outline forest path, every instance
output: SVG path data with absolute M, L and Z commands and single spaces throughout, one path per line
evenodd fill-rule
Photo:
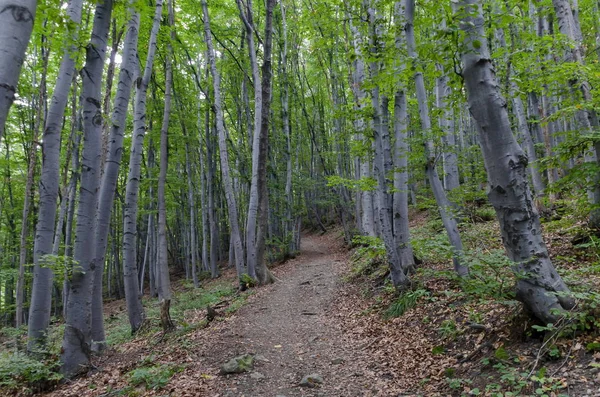
M 339 293 L 344 287 L 340 278 L 347 268 L 347 251 L 341 248 L 341 243 L 330 234 L 325 236 L 306 235 L 302 241 L 301 255 L 276 269 L 275 273 L 279 281 L 273 285 L 261 289 L 231 320 L 209 344 L 203 347 L 201 367 L 211 367 L 211 373 L 216 374 L 224 362 L 241 354 L 252 353 L 257 355 L 253 372 L 236 375 L 217 375 L 209 385 L 215 396 L 231 397 L 252 396 L 276 397 L 281 396 L 370 396 L 368 382 L 361 371 L 369 360 L 363 356 L 358 343 L 348 344 L 339 325 L 331 314 Z M 314 373 L 321 375 L 324 381 L 319 388 L 299 387 L 302 376 Z

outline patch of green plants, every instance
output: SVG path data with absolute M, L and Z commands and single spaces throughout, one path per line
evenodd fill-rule
M 0 354 L 0 391 L 14 392 L 18 390 L 24 390 L 29 393 L 38 392 L 44 390 L 60 381 L 62 377 L 58 371 L 60 364 L 56 356 L 41 360 L 37 358 L 30 357 L 24 353 L 20 352 L 4 352 Z
M 364 277 L 375 278 L 384 276 L 387 272 L 387 267 L 382 265 L 386 263 L 386 250 L 383 241 L 379 238 L 368 236 L 355 236 L 352 243 L 358 247 L 354 252 L 351 259 L 352 268 L 350 278 Z
M 474 298 L 484 300 L 494 299 L 503 301 L 515 299 L 514 289 L 515 277 L 511 268 L 513 264 L 502 249 L 494 249 L 486 252 L 476 251 L 467 252 L 464 256 L 465 262 L 469 268 L 469 277 L 460 280 L 462 290 L 468 295 Z
M 408 291 L 401 293 L 399 297 L 390 305 L 386 311 L 386 317 L 390 318 L 394 317 L 398 317 L 402 316 L 405 312 L 415 307 L 421 298 L 425 297 L 430 295 L 429 291 L 421 288 L 416 289 Z
M 501 397 L 509 396 L 532 395 L 543 397 L 557 396 L 561 397 L 566 395 L 559 392 L 566 387 L 561 380 L 547 375 L 547 371 L 544 366 L 534 374 L 524 371 L 514 364 L 518 364 L 519 360 L 515 358 L 513 364 L 510 360 L 510 357 L 504 348 L 498 348 L 494 354 L 494 359 L 485 358 L 480 362 L 485 366 L 489 366 L 494 369 L 494 374 L 488 376 L 485 392 L 489 395 Z
M 134 369 L 128 373 L 128 381 L 130 385 L 135 387 L 140 386 L 144 386 L 148 390 L 156 390 L 161 389 L 166 386 L 174 374 L 182 371 L 185 367 L 167 364 L 160 364 L 153 366 L 147 366 Z
M 443 320 L 438 330 L 440 336 L 444 339 L 448 339 L 452 340 L 456 338 L 460 333 L 460 331 L 456 323 L 453 319 Z

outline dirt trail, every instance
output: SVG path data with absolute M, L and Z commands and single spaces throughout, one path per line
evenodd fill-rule
M 308 236 L 302 240 L 302 255 L 275 271 L 279 281 L 271 287 L 266 288 L 240 310 L 223 331 L 203 353 L 203 366 L 209 366 L 215 374 L 223 362 L 239 354 L 253 353 L 259 356 L 253 373 L 215 377 L 210 389 L 218 391 L 218 396 L 287 396 L 366 396 L 370 394 L 364 374 L 359 368 L 369 361 L 362 357 L 358 346 L 345 344 L 342 332 L 329 312 L 342 285 L 340 278 L 345 265 L 346 255 L 339 251 L 339 244 L 327 237 Z M 320 388 L 310 389 L 298 386 L 302 376 L 315 373 L 320 374 L 325 380 Z

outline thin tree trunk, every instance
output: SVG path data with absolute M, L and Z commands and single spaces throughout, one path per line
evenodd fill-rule
M 427 160 L 426 169 L 426 173 L 439 209 L 441 218 L 447 233 L 450 243 L 453 248 L 453 258 L 454 268 L 459 276 L 464 276 L 468 274 L 468 268 L 462 264 L 463 249 L 462 242 L 459 232 L 456 218 L 453 214 L 453 205 L 448 199 L 444 190 L 436 169 L 434 147 L 430 137 L 428 136 L 425 149 Z M 426 134 L 431 134 L 431 120 L 429 114 L 427 95 L 424 82 L 423 74 L 417 71 L 414 76 L 422 130 Z M 415 0 L 405 0 L 405 17 L 406 23 L 405 27 L 406 33 L 408 53 L 409 57 L 417 59 L 413 20 L 414 21 Z
M 269 131 L 271 107 L 272 53 L 273 23 L 273 11 L 277 0 L 267 0 L 266 5 L 266 13 L 265 34 L 261 84 L 262 98 L 261 120 L 258 165 L 258 182 L 259 217 L 256 244 L 257 249 L 256 256 L 256 274 L 260 284 L 265 284 L 274 282 L 274 277 L 268 269 L 265 259 L 266 241 L 268 230 L 269 204 L 267 180 L 267 170 L 269 139 Z
M 238 221 L 238 214 L 236 200 L 233 189 L 229 163 L 225 127 L 223 117 L 222 102 L 220 88 L 220 75 L 217 70 L 214 50 L 212 41 L 208 11 L 206 0 L 201 0 L 204 18 L 205 41 L 208 48 L 208 61 L 213 79 L 214 95 L 214 107 L 216 118 L 216 126 L 218 135 L 222 177 L 229 215 L 229 223 L 235 251 L 236 267 L 238 277 L 241 277 L 244 272 L 244 253 Z M 211 244 L 215 243 L 211 238 Z
M 110 133 L 107 158 L 104 167 L 98 201 L 96 234 L 95 241 L 96 266 L 94 280 L 92 304 L 92 341 L 105 341 L 102 293 L 102 281 L 110 228 L 111 215 L 114 205 L 114 201 L 123 151 L 123 142 L 132 85 L 138 63 L 136 49 L 138 40 L 140 21 L 140 16 L 136 8 L 136 0 L 129 0 L 128 6 L 129 20 L 122 55 L 122 61 L 110 125 Z M 97 342 L 94 346 L 100 348 L 103 346 Z
M 133 334 L 140 328 L 144 321 L 145 315 L 138 284 L 137 254 L 136 243 L 139 188 L 143 143 L 146 132 L 146 106 L 147 90 L 150 82 L 157 43 L 157 38 L 162 15 L 163 0 L 156 1 L 154 17 L 148 47 L 148 53 L 143 75 L 138 81 L 135 99 L 134 126 L 133 139 L 130 154 L 124 210 L 124 226 L 122 251 L 123 255 L 123 268 L 125 292 L 128 315 Z M 161 266 L 160 260 L 157 265 Z
M 236 0 L 240 13 L 240 17 L 246 29 L 246 36 L 253 79 L 254 95 L 254 105 L 255 109 L 254 118 L 254 124 L 252 138 L 252 170 L 246 229 L 246 263 L 248 275 L 253 279 L 257 279 L 256 268 L 258 263 L 257 258 L 257 247 L 258 243 L 256 237 L 257 229 L 257 222 L 259 207 L 259 180 L 260 142 L 261 121 L 263 102 L 264 96 L 259 88 L 260 76 L 254 39 L 254 34 L 255 28 L 253 20 L 252 0 L 247 0 L 245 12 L 241 0 Z
M 158 297 L 161 307 L 161 324 L 164 332 L 167 332 L 175 328 L 170 316 L 171 290 L 168 262 L 167 237 L 167 222 L 165 189 L 167 176 L 168 162 L 168 134 L 171 106 L 172 74 L 172 51 L 171 44 L 168 44 L 169 49 L 166 58 L 166 84 L 164 98 L 164 108 L 163 121 L 161 130 L 160 149 L 160 160 L 157 195 L 158 197 L 158 272 L 160 280 L 158 291 Z M 171 40 L 174 40 L 174 33 L 173 26 L 174 20 L 172 0 L 168 1 L 169 26 L 171 29 Z
M 386 174 L 386 169 L 391 167 L 386 164 L 391 161 L 389 141 L 388 115 L 389 111 L 387 110 L 388 102 L 386 97 L 380 94 L 380 88 L 376 82 L 371 91 L 373 108 L 373 118 L 375 153 L 374 159 L 375 173 L 378 183 L 376 192 L 381 230 L 381 235 L 385 245 L 393 285 L 397 290 L 404 290 L 410 282 L 402 266 L 392 229 L 392 209 Z M 371 43 L 372 51 L 370 55 L 376 59 L 370 66 L 372 80 L 377 81 L 382 62 L 378 60 L 385 48 L 382 39 L 381 25 L 379 21 L 381 17 L 377 8 L 381 4 L 376 0 L 368 7 L 368 15 L 371 34 Z
M 465 33 L 465 51 L 462 56 L 464 67 L 463 71 L 470 111 L 479 126 L 479 136 L 490 185 L 489 198 L 496 211 L 503 239 L 503 243 L 510 259 L 515 262 L 515 271 L 520 275 L 517 282 L 517 296 L 536 317 L 547 323 L 553 323 L 558 319 L 554 309 L 571 309 L 574 303 L 567 295 L 557 296 L 554 292 L 568 293 L 569 290 L 553 266 L 542 238 L 539 218 L 527 180 L 527 159 L 513 136 L 504 100 L 501 96 L 490 57 L 483 25 L 484 21 L 481 2 L 476 0 L 463 0 L 458 3 L 457 15 L 461 21 L 461 28 Z

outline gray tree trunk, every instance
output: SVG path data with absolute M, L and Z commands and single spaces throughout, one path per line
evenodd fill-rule
M 584 57 L 583 38 L 579 21 L 576 2 L 572 8 L 570 0 L 552 0 L 557 18 L 560 32 L 569 38 L 572 42 L 571 50 L 567 57 L 567 61 L 574 62 L 585 65 Z M 589 224 L 595 228 L 600 228 L 600 174 L 593 179 L 593 186 L 590 193 L 591 201 L 597 207 L 591 210 Z M 594 108 L 581 110 L 578 119 L 584 129 L 591 133 L 600 127 L 600 122 Z M 579 79 L 575 75 L 569 82 L 573 91 L 579 90 L 583 98 L 588 104 L 592 103 L 593 99 L 590 85 L 588 81 Z M 595 154 L 595 161 L 600 166 L 600 140 L 595 140 L 593 145 Z
M 427 158 L 426 173 L 439 209 L 441 218 L 453 249 L 453 258 L 454 268 L 459 276 L 464 276 L 468 274 L 468 268 L 462 264 L 463 247 L 461 238 L 458 229 L 457 221 L 453 211 L 453 205 L 448 199 L 444 190 L 436 169 L 435 160 L 435 155 L 433 143 L 429 137 L 425 148 Z M 431 120 L 429 114 L 428 102 L 425 87 L 423 75 L 421 72 L 416 72 L 414 76 L 415 78 L 416 90 L 422 129 L 425 134 L 431 133 Z M 418 59 L 416 48 L 413 25 L 415 2 L 414 0 L 405 0 L 405 19 L 406 23 L 405 27 L 407 42 L 408 56 L 414 59 Z
M 267 179 L 267 170 L 269 138 L 269 130 L 271 111 L 272 53 L 273 27 L 273 11 L 277 0 L 266 0 L 266 15 L 263 51 L 262 77 L 261 86 L 262 103 L 261 114 L 261 124 L 259 141 L 259 145 L 257 190 L 259 199 L 258 226 L 256 241 L 256 274 L 259 284 L 272 283 L 275 279 L 268 269 L 265 258 L 266 242 L 268 231 L 269 205 Z
M 190 256 L 191 262 L 191 275 L 195 287 L 198 288 L 199 284 L 197 274 L 197 250 L 196 217 L 194 193 L 194 188 L 192 180 L 193 179 L 190 155 L 189 143 L 186 142 L 186 167 L 188 195 L 188 202 L 190 221 L 189 229 L 190 237 L 189 244 L 191 248 Z
M 64 52 L 44 129 L 42 146 L 43 154 L 40 184 L 39 213 L 34 244 L 34 275 L 29 315 L 28 346 L 28 351 L 34 351 L 44 344 L 50 319 L 52 289 L 54 276 L 52 269 L 44 266 L 45 256 L 52 253 L 59 181 L 60 151 L 60 143 L 61 129 L 65 110 L 75 70 L 75 57 L 78 51 L 74 43 L 78 41 L 82 10 L 83 0 L 72 0 L 67 7 L 67 14 L 75 31 L 70 32 L 67 45 Z
M 47 89 L 47 73 L 48 67 L 49 49 L 42 47 L 42 57 L 43 71 L 39 85 L 38 108 L 36 112 L 36 119 L 32 139 L 33 143 L 30 149 L 26 184 L 25 188 L 21 227 L 19 257 L 19 268 L 16 289 L 16 316 L 15 327 L 18 328 L 22 325 L 24 318 L 23 308 L 24 298 L 25 272 L 25 268 L 27 256 L 27 238 L 29 234 L 29 216 L 33 197 L 34 187 L 34 176 L 37 165 L 38 157 L 37 153 L 38 149 L 39 134 L 43 120 L 43 111 L 46 107 Z M 0 139 L 2 136 L 3 127 L 0 126 Z
M 398 82 L 399 86 L 395 93 L 394 104 L 394 134 L 395 138 L 394 149 L 394 183 L 393 206 L 393 229 L 395 241 L 403 268 L 410 271 L 414 266 L 414 256 L 410 240 L 408 209 L 408 196 L 409 192 L 408 179 L 408 159 L 409 147 L 407 142 L 408 136 L 408 106 L 404 83 Z M 400 24 L 404 18 L 402 2 L 395 2 L 394 14 L 395 18 Z M 398 29 L 396 36 L 396 48 L 402 50 L 405 46 L 405 36 L 402 30 Z M 399 75 L 406 66 L 403 61 L 398 61 L 397 72 Z
M 161 129 L 160 150 L 160 159 L 158 183 L 158 188 L 157 192 L 158 200 L 158 273 L 159 280 L 158 287 L 158 297 L 161 307 L 161 323 L 164 333 L 175 328 L 170 316 L 171 292 L 171 287 L 169 274 L 168 259 L 167 230 L 167 220 L 165 190 L 166 184 L 168 165 L 168 134 L 171 106 L 172 76 L 172 49 L 170 43 L 166 59 L 166 68 L 163 120 Z M 170 39 L 174 41 L 174 32 L 173 28 L 174 18 L 174 13 L 172 4 L 172 0 L 168 1 L 169 26 L 171 29 Z
M 37 1 L 35 0 L 0 0 L 0 141 L 4 134 L 5 125 L 9 111 L 14 99 L 22 65 L 33 28 Z
M 208 61 L 211 74 L 213 78 L 214 96 L 214 107 L 216 119 L 216 126 L 218 135 L 222 177 L 228 209 L 231 237 L 233 240 L 237 273 L 239 278 L 244 272 L 244 253 L 238 221 L 238 215 L 236 199 L 233 189 L 232 179 L 230 169 L 225 127 L 223 116 L 222 103 L 220 88 L 220 75 L 217 69 L 214 49 L 211 36 L 209 15 L 206 0 L 201 0 L 204 18 L 204 25 L 205 39 L 208 49 Z M 211 239 L 211 244 L 215 244 L 215 241 Z
M 143 323 L 145 316 L 138 284 L 137 253 L 136 243 L 137 233 L 137 221 L 139 188 L 144 138 L 146 134 L 146 104 L 147 92 L 151 77 L 156 50 L 158 33 L 162 16 L 163 0 L 156 0 L 155 10 L 145 66 L 142 77 L 138 80 L 135 98 L 133 139 L 131 147 L 124 207 L 123 255 L 123 266 L 125 293 L 128 315 L 132 332 L 136 332 Z M 158 266 L 162 266 L 159 261 Z
M 374 170 L 378 183 L 376 193 L 381 229 L 381 235 L 385 245 L 392 283 L 396 289 L 402 290 L 407 287 L 410 281 L 405 273 L 407 269 L 403 268 L 394 236 L 392 226 L 392 219 L 393 215 L 387 179 L 387 169 L 391 167 L 385 163 L 391 162 L 389 138 L 387 98 L 380 95 L 380 88 L 376 82 L 371 92 L 373 109 L 373 121 L 375 144 Z M 377 0 L 369 5 L 368 14 L 371 37 L 372 57 L 380 57 L 385 48 L 382 39 L 381 25 L 379 21 L 381 17 L 378 8 L 381 4 Z M 375 61 L 370 64 L 371 79 L 377 82 L 380 66 L 380 61 Z
M 362 115 L 364 110 L 366 93 L 363 87 L 365 78 L 365 62 L 364 62 L 361 48 L 363 44 L 358 28 L 352 22 L 350 18 L 350 27 L 352 35 L 352 44 L 355 57 L 354 58 L 352 74 L 352 90 L 355 98 L 354 105 L 356 116 L 354 122 L 354 127 L 356 131 L 356 138 L 360 140 L 365 140 L 366 122 Z M 360 217 L 361 228 L 364 234 L 370 236 L 376 236 L 375 229 L 373 198 L 372 191 L 362 191 L 360 194 L 362 213 Z M 371 177 L 371 162 L 367 156 L 358 159 L 359 167 L 357 171 L 358 179 Z
M 103 274 L 109 235 L 111 214 L 114 204 L 114 200 L 123 151 L 123 142 L 132 84 L 137 68 L 138 62 L 136 50 L 138 40 L 140 21 L 140 16 L 136 8 L 136 0 L 129 0 L 129 20 L 122 55 L 122 61 L 110 125 L 110 133 L 107 158 L 104 165 L 98 201 L 96 235 L 95 240 L 95 250 L 97 266 L 95 270 L 92 305 L 92 341 L 105 341 L 103 317 L 102 284 Z M 101 348 L 101 344 L 97 343 L 93 346 Z
M 557 316 L 552 309 L 569 309 L 573 307 L 574 301 L 567 297 L 554 295 L 553 292 L 570 292 L 553 266 L 542 238 L 541 227 L 527 179 L 527 159 L 515 139 L 511 130 L 506 104 L 500 93 L 490 57 L 483 25 L 484 21 L 481 2 L 477 0 L 463 0 L 458 3 L 457 15 L 461 21 L 461 28 L 465 33 L 465 51 L 462 56 L 463 71 L 470 111 L 479 126 L 479 136 L 490 186 L 488 196 L 497 213 L 504 245 L 510 259 L 515 262 L 515 271 L 520 275 L 517 284 L 517 296 L 536 317 L 547 323 L 555 323 Z
M 94 238 L 96 227 L 96 214 L 100 181 L 102 149 L 102 130 L 103 124 L 101 100 L 102 81 L 112 9 L 112 0 L 103 0 L 97 3 L 91 40 L 86 49 L 86 62 L 82 75 L 84 141 L 81 165 L 81 178 L 76 228 L 76 236 L 74 248 L 74 259 L 77 264 L 73 267 L 66 313 L 66 323 L 61 354 L 62 367 L 61 372 L 69 377 L 88 369 L 90 362 L 91 343 L 95 342 L 91 338 L 91 311 L 93 280 L 97 266 L 94 246 L 89 244 Z M 104 339 L 98 343 L 105 344 Z
M 438 68 L 441 72 L 442 76 L 437 78 L 436 85 L 436 105 L 441 111 L 441 115 L 439 123 L 443 133 L 443 138 L 444 146 L 443 151 L 444 187 L 448 192 L 460 186 L 458 162 L 454 132 L 454 117 L 453 110 L 447 102 L 447 98 L 452 91 L 448 84 L 448 77 L 443 69 L 440 65 Z
M 257 264 L 257 248 L 256 232 L 259 207 L 259 165 L 261 121 L 263 102 L 263 98 L 260 86 L 261 79 L 258 64 L 254 38 L 255 30 L 253 19 L 252 0 L 247 0 L 245 7 L 245 11 L 241 0 L 236 0 L 240 11 L 240 17 L 246 29 L 246 38 L 248 46 L 249 56 L 253 79 L 254 95 L 254 124 L 252 138 L 252 167 L 250 191 L 248 209 L 246 229 L 246 263 L 248 275 L 253 279 L 257 278 L 256 270 Z

